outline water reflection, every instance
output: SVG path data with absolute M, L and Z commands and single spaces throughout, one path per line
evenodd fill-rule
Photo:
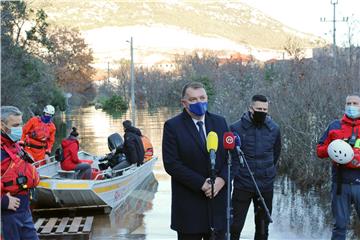
M 152 209 L 152 200 L 153 200 L 158 187 L 158 182 L 153 174 L 152 174 L 144 180 L 144 182 L 137 187 L 120 207 L 113 209 L 110 215 L 96 216 L 94 223 L 95 227 L 93 232 L 92 239 L 145 239 L 144 222 L 144 213 Z
M 176 239 L 176 233 L 170 229 L 171 188 L 170 179 L 163 167 L 161 151 L 163 125 L 166 120 L 175 114 L 178 110 L 163 108 L 157 111 L 137 110 L 136 126 L 140 128 L 144 135 L 148 136 L 152 141 L 155 154 L 160 157 L 154 168 L 153 181 L 149 180 L 141 186 L 147 190 L 138 190 L 131 194 L 127 203 L 114 211 L 109 215 L 95 216 L 93 239 L 146 239 L 150 240 L 169 239 Z M 331 234 L 330 194 L 321 197 L 315 191 L 301 192 L 286 178 L 279 177 L 276 182 L 273 206 L 273 215 L 274 223 L 270 225 L 270 239 L 292 239 L 296 240 L 311 239 L 329 239 Z M 71 114 L 67 116 L 67 123 L 79 128 L 80 136 L 80 147 L 84 150 L 97 155 L 108 153 L 107 138 L 112 133 L 117 132 L 123 135 L 122 121 L 131 118 L 129 112 L 116 119 L 106 113 L 92 107 L 73 110 Z M 249 210 L 247 218 L 242 235 L 242 239 L 253 239 L 254 229 L 253 211 Z M 64 132 L 69 131 L 72 126 L 56 125 L 64 138 Z M 58 135 L 57 142 L 61 139 Z
M 326 196 L 322 199 L 313 191 L 302 192 L 296 188 L 294 183 L 290 181 L 287 177 L 280 177 L 276 182 L 273 206 L 273 216 L 275 220 L 274 224 L 272 224 L 274 234 L 272 234 L 274 238 L 283 239 L 330 239 L 331 234 L 330 225 L 330 195 Z
M 122 227 L 116 226 L 116 222 L 120 223 L 122 213 L 117 215 L 117 220 L 110 221 L 112 217 L 102 216 L 95 216 L 95 220 L 94 225 L 97 239 L 146 239 L 164 239 L 176 239 L 176 234 L 170 228 L 170 177 L 165 173 L 161 159 L 161 145 L 163 122 L 174 114 L 174 109 L 163 108 L 159 111 L 137 110 L 136 126 L 140 128 L 143 134 L 151 139 L 154 149 L 154 154 L 159 156 L 159 161 L 156 162 L 153 173 L 158 183 L 157 191 L 154 199 L 150 202 L 153 207 L 144 212 L 143 216 L 135 214 L 129 214 L 126 221 L 139 222 L 140 216 L 142 225 L 134 230 L 130 225 L 122 224 Z M 123 135 L 123 130 L 122 121 L 132 118 L 128 112 L 119 118 L 114 118 L 101 110 L 97 110 L 93 107 L 88 108 L 74 109 L 70 114 L 65 117 L 65 115 L 61 118 L 69 125 L 78 127 L 79 131 L 80 148 L 96 155 L 102 155 L 109 151 L 107 147 L 107 137 L 112 133 L 117 132 Z M 62 131 L 58 127 L 57 139 L 58 144 L 65 135 L 64 131 L 70 132 L 71 127 L 62 124 Z M 111 216 L 116 216 L 113 212 Z M 122 205 L 119 211 L 121 212 Z

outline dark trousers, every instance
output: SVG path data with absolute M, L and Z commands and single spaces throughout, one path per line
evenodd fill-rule
M 91 179 L 91 174 L 92 172 L 91 165 L 86 163 L 80 163 L 78 164 L 77 164 L 74 170 L 76 171 L 76 178 L 79 179 Z
M 216 231 L 215 234 L 215 239 L 211 239 L 211 233 L 202 233 L 188 234 L 177 232 L 178 238 L 178 240 L 225 240 L 225 231 Z
M 1 219 L 2 234 L 5 240 L 38 240 L 37 233 L 35 229 L 30 209 L 21 211 L 17 212 L 17 211 L 12 212 L 11 210 L 4 212 L 2 212 Z
M 346 240 L 346 233 L 347 227 L 350 222 L 351 210 L 351 206 L 353 203 L 358 216 L 359 221 L 360 219 L 360 184 L 342 184 L 342 189 L 341 194 L 337 195 L 337 184 L 333 182 L 332 191 L 332 210 L 334 221 L 331 240 Z
M 254 205 L 255 221 L 255 240 L 268 240 L 268 230 L 269 222 L 265 211 L 259 199 L 258 200 L 259 196 L 255 193 L 241 190 L 235 188 L 233 192 L 232 199 L 233 217 L 233 221 L 231 227 L 231 240 L 239 240 L 241 232 L 243 228 L 248 210 L 251 202 L 252 200 Z M 261 193 L 268 208 L 271 215 L 272 207 L 273 191 Z

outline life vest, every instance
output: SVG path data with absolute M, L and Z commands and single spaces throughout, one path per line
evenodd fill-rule
M 152 158 L 153 154 L 153 146 L 148 137 L 142 135 L 141 138 L 144 148 L 145 152 L 144 158 L 144 162 L 148 161 Z
M 27 122 L 23 128 L 23 129 L 25 136 L 22 140 L 24 141 L 26 146 L 33 148 L 40 149 L 47 149 L 52 146 L 48 146 L 49 144 L 52 145 L 52 131 L 55 131 L 55 127 L 53 123 L 52 122 L 48 123 L 46 123 L 42 122 L 40 117 L 34 117 L 30 119 L 28 123 Z
M 35 167 L 31 164 L 22 159 L 18 155 L 19 151 L 22 151 L 20 146 L 16 145 L 11 149 L 3 143 L 1 144 L 2 157 L 6 158 L 1 160 L 1 183 L 2 187 L 1 192 L 2 195 L 8 192 L 12 195 L 21 194 L 26 194 L 28 190 L 37 186 L 40 180 L 39 176 Z
M 104 178 L 102 174 L 101 176 L 102 172 L 101 170 L 100 172 L 100 170 L 96 168 L 92 168 L 91 177 L 92 180 L 103 180 Z
M 33 139 L 43 142 L 46 142 L 50 137 L 50 133 L 49 128 L 46 123 L 42 122 L 40 118 L 38 118 L 38 121 L 34 126 L 32 130 L 29 134 L 29 136 Z

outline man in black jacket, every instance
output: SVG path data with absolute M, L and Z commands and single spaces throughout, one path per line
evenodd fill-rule
M 241 149 L 243 152 L 256 181 L 260 191 L 271 214 L 272 207 L 273 187 L 276 172 L 276 164 L 279 158 L 281 149 L 281 139 L 279 127 L 270 117 L 267 113 L 268 111 L 268 102 L 266 97 L 262 95 L 254 95 L 248 112 L 244 113 L 240 120 L 230 126 L 231 131 L 235 132 L 240 136 L 241 142 Z M 256 189 L 249 172 L 245 166 L 239 162 L 237 155 L 233 161 L 232 174 L 234 177 L 234 188 L 232 197 L 233 213 L 234 217 L 231 229 L 231 240 L 238 240 L 245 222 L 246 217 L 249 206 L 252 200 L 254 205 L 256 230 L 254 240 L 264 240 L 268 239 L 268 229 L 269 221 L 257 194 Z
M 145 153 L 141 138 L 141 131 L 137 128 L 133 126 L 130 120 L 126 120 L 123 122 L 124 132 L 125 132 L 124 137 L 124 142 L 123 151 L 129 163 L 134 164 L 136 163 L 139 167 L 142 163 L 143 165 L 144 157 Z

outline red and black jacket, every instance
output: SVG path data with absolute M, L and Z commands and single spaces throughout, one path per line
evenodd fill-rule
M 5 134 L 1 132 L 1 206 L 4 211 L 8 208 L 8 198 L 6 194 L 9 193 L 13 196 L 15 196 L 20 199 L 21 203 L 19 209 L 16 211 L 25 210 L 29 208 L 29 189 L 36 187 L 40 181 L 39 176 L 37 172 L 35 167 L 21 158 L 21 151 L 24 151 L 18 144 L 14 142 Z M 16 179 L 23 176 L 26 177 L 26 182 L 24 179 L 24 184 L 19 184 Z
M 323 135 L 319 141 L 317 148 L 317 154 L 319 158 L 325 158 L 329 157 L 327 150 L 329 144 L 334 140 L 338 139 L 342 139 L 348 142 L 352 135 L 356 134 L 356 139 L 360 139 L 360 119 L 352 119 L 344 115 L 342 119 L 333 121 L 328 127 Z M 355 167 L 351 162 L 342 166 L 342 183 L 353 184 L 360 184 L 360 167 Z M 339 168 L 339 164 L 333 162 L 333 167 L 332 171 L 333 175 L 333 182 L 337 182 L 337 169 Z M 360 156 L 356 155 L 354 160 L 360 161 L 359 157 Z M 354 151 L 358 151 L 355 148 Z

